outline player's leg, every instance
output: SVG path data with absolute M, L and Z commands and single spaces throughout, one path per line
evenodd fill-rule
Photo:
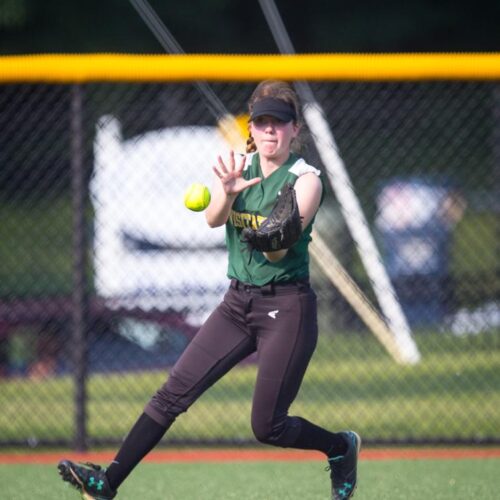
M 158 423 L 166 427 L 170 426 L 177 416 L 187 410 L 198 397 L 240 361 L 256 350 L 255 342 L 245 324 L 245 304 L 238 292 L 231 289 L 226 295 L 224 301 L 212 314 L 202 327 L 183 353 L 171 371 L 167 381 L 156 393 L 145 408 L 145 412 Z
M 237 319 L 244 313 L 245 307 L 233 290 L 229 290 L 220 306 L 213 312 L 183 353 L 173 368 L 166 383 L 159 389 L 146 406 L 143 413 L 135 423 L 113 461 L 101 479 L 105 481 L 113 495 L 119 486 L 146 454 L 156 446 L 179 414 L 186 411 L 198 397 L 236 364 L 255 350 L 255 343 L 245 329 L 244 322 Z M 63 474 L 61 467 L 65 467 L 65 461 L 60 461 L 60 471 L 62 478 L 84 492 L 78 481 L 70 481 L 75 476 L 70 470 L 69 474 Z M 86 471 L 83 466 L 72 463 L 73 473 L 85 475 Z
M 314 291 L 307 289 L 293 293 L 285 293 L 266 299 L 256 301 L 252 312 L 260 325 L 258 341 L 259 368 L 252 411 L 252 427 L 257 438 L 262 442 L 278 446 L 322 451 L 329 458 L 329 465 L 335 480 L 332 490 L 332 498 L 350 498 L 356 482 L 356 470 L 359 439 L 354 433 L 342 432 L 334 433 L 316 425 L 301 417 L 287 415 L 289 408 L 296 396 L 316 345 L 317 333 L 316 305 Z M 268 315 L 270 309 L 278 312 L 272 315 L 274 319 Z
M 316 311 L 316 299 L 313 291 L 309 288 L 302 290 L 295 288 L 282 288 L 277 285 L 275 296 L 256 296 L 252 306 L 252 317 L 258 330 L 257 346 L 258 354 L 258 371 L 252 409 L 252 428 L 259 441 L 278 446 L 317 449 L 319 445 L 324 446 L 330 434 L 323 434 L 316 440 L 315 435 L 320 432 L 307 432 L 312 425 L 300 417 L 288 417 L 288 410 L 297 394 L 312 355 L 316 346 L 318 333 Z

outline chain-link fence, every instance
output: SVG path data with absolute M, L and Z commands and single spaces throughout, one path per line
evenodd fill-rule
M 224 232 L 207 228 L 202 214 L 186 211 L 181 198 L 191 182 L 211 183 L 211 166 L 231 145 L 193 85 L 168 84 L 6 85 L 0 87 L 0 411 L 0 444 L 94 444 L 120 441 L 227 286 Z M 329 263 L 312 260 L 312 281 L 319 297 L 320 341 L 293 410 L 331 429 L 356 428 L 368 442 L 500 442 L 500 220 L 500 92 L 497 83 L 472 82 L 338 83 L 314 83 L 312 89 L 323 108 L 361 206 L 421 356 L 417 364 L 396 363 L 324 272 Z M 209 390 L 171 430 L 165 441 L 192 443 L 253 442 L 249 419 L 256 365 L 251 357 Z M 378 301 L 337 197 L 327 181 L 327 195 L 317 217 L 317 231 L 371 302 Z M 254 85 L 230 83 L 211 86 L 231 113 L 242 114 Z M 315 142 L 306 136 L 303 154 L 309 162 L 324 168 Z

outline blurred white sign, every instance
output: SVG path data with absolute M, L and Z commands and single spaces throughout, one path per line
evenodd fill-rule
M 192 182 L 199 182 L 211 187 L 213 176 L 212 168 L 218 155 L 228 150 L 229 146 L 217 127 L 200 126 L 176 127 L 150 132 L 122 141 L 119 121 L 106 115 L 98 123 L 95 144 L 95 163 L 91 186 L 91 196 L 95 213 L 94 244 L 95 285 L 98 294 L 109 301 L 110 306 L 133 308 L 186 311 L 198 322 L 221 298 L 228 284 L 226 251 L 224 245 L 224 228 L 209 229 L 203 213 L 191 212 L 184 207 L 183 194 Z

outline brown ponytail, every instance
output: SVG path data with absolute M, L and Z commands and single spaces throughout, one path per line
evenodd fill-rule
M 246 142 L 246 152 L 247 154 L 255 152 L 257 150 L 256 145 L 254 141 L 254 139 L 250 134 Z

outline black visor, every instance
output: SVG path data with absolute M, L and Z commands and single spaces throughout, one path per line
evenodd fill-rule
M 294 106 L 280 99 L 270 97 L 266 97 L 254 103 L 253 106 L 250 118 L 251 121 L 261 116 L 271 116 L 283 122 L 296 121 L 297 118 Z

